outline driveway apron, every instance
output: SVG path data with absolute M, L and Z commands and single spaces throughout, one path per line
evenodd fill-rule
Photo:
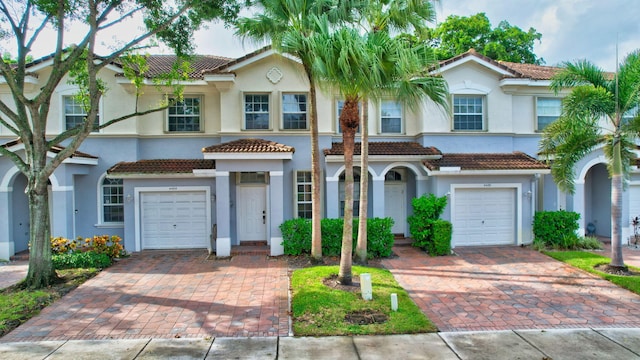
M 431 257 L 413 247 L 395 247 L 394 251 L 399 257 L 382 261 L 422 310 L 435 324 L 440 331 L 461 331 L 570 328 L 611 328 L 640 327 L 640 296 L 580 270 L 575 269 L 531 249 L 516 247 L 467 247 L 455 249 L 456 256 Z
M 287 265 L 285 260 L 256 255 L 239 255 L 226 260 L 208 260 L 205 251 L 146 251 L 122 260 L 103 271 L 1 339 L 3 341 L 23 341 L 81 339 L 172 338 L 189 337 L 287 336 L 289 327 L 288 318 L 288 284 Z

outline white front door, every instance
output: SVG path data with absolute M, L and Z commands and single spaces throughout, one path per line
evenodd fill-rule
M 404 234 L 405 232 L 407 220 L 406 215 L 406 183 L 392 183 L 385 183 L 385 216 L 390 217 L 395 221 L 392 230 L 392 234 Z
M 475 189 L 455 189 L 455 204 L 453 208 L 453 246 L 490 245 L 516 244 L 515 223 L 516 213 L 515 194 L 515 189 L 511 188 Z
M 238 204 L 237 211 L 238 237 L 239 241 L 262 241 L 267 240 L 267 219 L 266 196 L 266 186 L 262 185 L 256 186 L 243 185 L 237 187 L 237 200 Z

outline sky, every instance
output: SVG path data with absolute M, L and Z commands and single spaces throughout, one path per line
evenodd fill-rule
M 450 15 L 468 16 L 481 12 L 485 12 L 494 28 L 503 20 L 526 31 L 532 27 L 542 34 L 542 39 L 534 45 L 535 54 L 544 59 L 546 65 L 553 66 L 565 61 L 573 61 L 579 59 L 588 59 L 605 70 L 614 71 L 616 64 L 616 41 L 618 45 L 619 60 L 632 51 L 640 48 L 640 0 L 442 0 L 436 6 L 438 22 L 442 22 Z M 200 31 L 195 38 L 198 52 L 238 58 L 260 46 L 250 43 L 244 44 L 221 25 L 217 24 L 212 26 L 208 30 Z
M 485 12 L 494 28 L 503 20 L 526 31 L 532 27 L 542 34 L 542 39 L 534 45 L 534 52 L 545 60 L 546 65 L 553 66 L 565 61 L 573 61 L 579 59 L 588 59 L 607 71 L 614 71 L 616 66 L 616 42 L 618 46 L 619 61 L 632 50 L 640 49 L 640 0 L 439 0 L 436 5 L 438 22 L 444 21 L 448 15 L 468 16 L 481 12 Z M 198 32 L 193 38 L 197 53 L 224 56 L 233 58 L 242 56 L 264 45 L 245 42 L 233 35 L 233 30 L 225 28 L 224 24 L 216 23 Z M 56 41 L 52 34 L 44 34 L 42 41 L 35 46 L 32 53 L 36 58 L 46 55 L 51 51 L 50 45 Z M 68 43 L 80 40 L 73 37 L 82 32 L 74 29 L 65 34 Z M 10 44 L 2 42 L 0 46 L 0 51 L 15 53 Z M 119 38 L 118 33 L 107 36 L 105 43 Z M 162 53 L 162 50 L 152 50 L 151 53 Z M 140 24 L 133 24 L 134 28 Z

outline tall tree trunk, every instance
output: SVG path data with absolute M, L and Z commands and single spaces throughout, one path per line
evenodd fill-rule
M 353 164 L 353 155 L 354 151 L 355 135 L 359 122 L 358 107 L 358 103 L 357 99 L 346 99 L 342 111 L 340 118 L 340 122 L 343 134 L 343 140 L 345 171 L 345 184 L 344 186 L 345 200 L 343 222 L 344 220 L 340 264 L 338 278 L 338 282 L 345 285 L 352 285 L 352 279 L 353 226 L 353 203 L 354 187 Z
M 622 251 L 622 238 L 621 234 L 622 214 L 621 210 L 623 186 L 623 167 L 621 157 L 621 143 L 618 137 L 614 137 L 612 167 L 611 190 L 611 262 L 609 266 L 622 269 L 625 268 Z
M 305 68 L 310 84 L 310 100 L 311 112 L 309 121 L 311 136 L 311 159 L 312 181 L 312 240 L 311 253 L 312 261 L 318 263 L 322 262 L 322 245 L 321 222 L 322 217 L 321 212 L 322 207 L 321 192 L 321 177 L 322 171 L 320 162 L 318 126 L 317 111 L 317 99 L 315 83 L 311 70 Z
M 28 192 L 30 219 L 30 247 L 29 266 L 25 284 L 30 288 L 43 288 L 52 284 L 57 278 L 51 259 L 50 226 L 50 221 L 48 192 L 46 182 L 42 185 L 30 186 Z
M 368 213 L 367 215 L 368 203 L 368 181 L 369 177 L 368 168 L 368 101 L 364 100 L 363 103 L 363 108 L 361 132 L 361 169 L 360 192 L 359 218 L 357 244 L 356 247 L 356 262 L 363 265 L 367 264 L 367 242 L 368 238 L 367 225 Z

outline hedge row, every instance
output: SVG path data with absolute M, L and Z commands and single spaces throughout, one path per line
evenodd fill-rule
M 390 218 L 371 218 L 367 220 L 367 252 L 368 258 L 376 258 L 389 257 L 392 253 L 392 249 L 394 237 L 391 231 L 394 221 Z M 284 253 L 287 255 L 295 255 L 310 254 L 311 250 L 311 221 L 307 219 L 298 218 L 285 221 L 280 227 L 283 237 Z M 322 252 L 323 256 L 339 256 L 341 252 L 343 225 L 343 219 L 328 219 L 326 218 L 321 220 L 322 244 Z M 354 250 L 357 242 L 358 221 L 356 218 L 353 225 L 353 232 Z

